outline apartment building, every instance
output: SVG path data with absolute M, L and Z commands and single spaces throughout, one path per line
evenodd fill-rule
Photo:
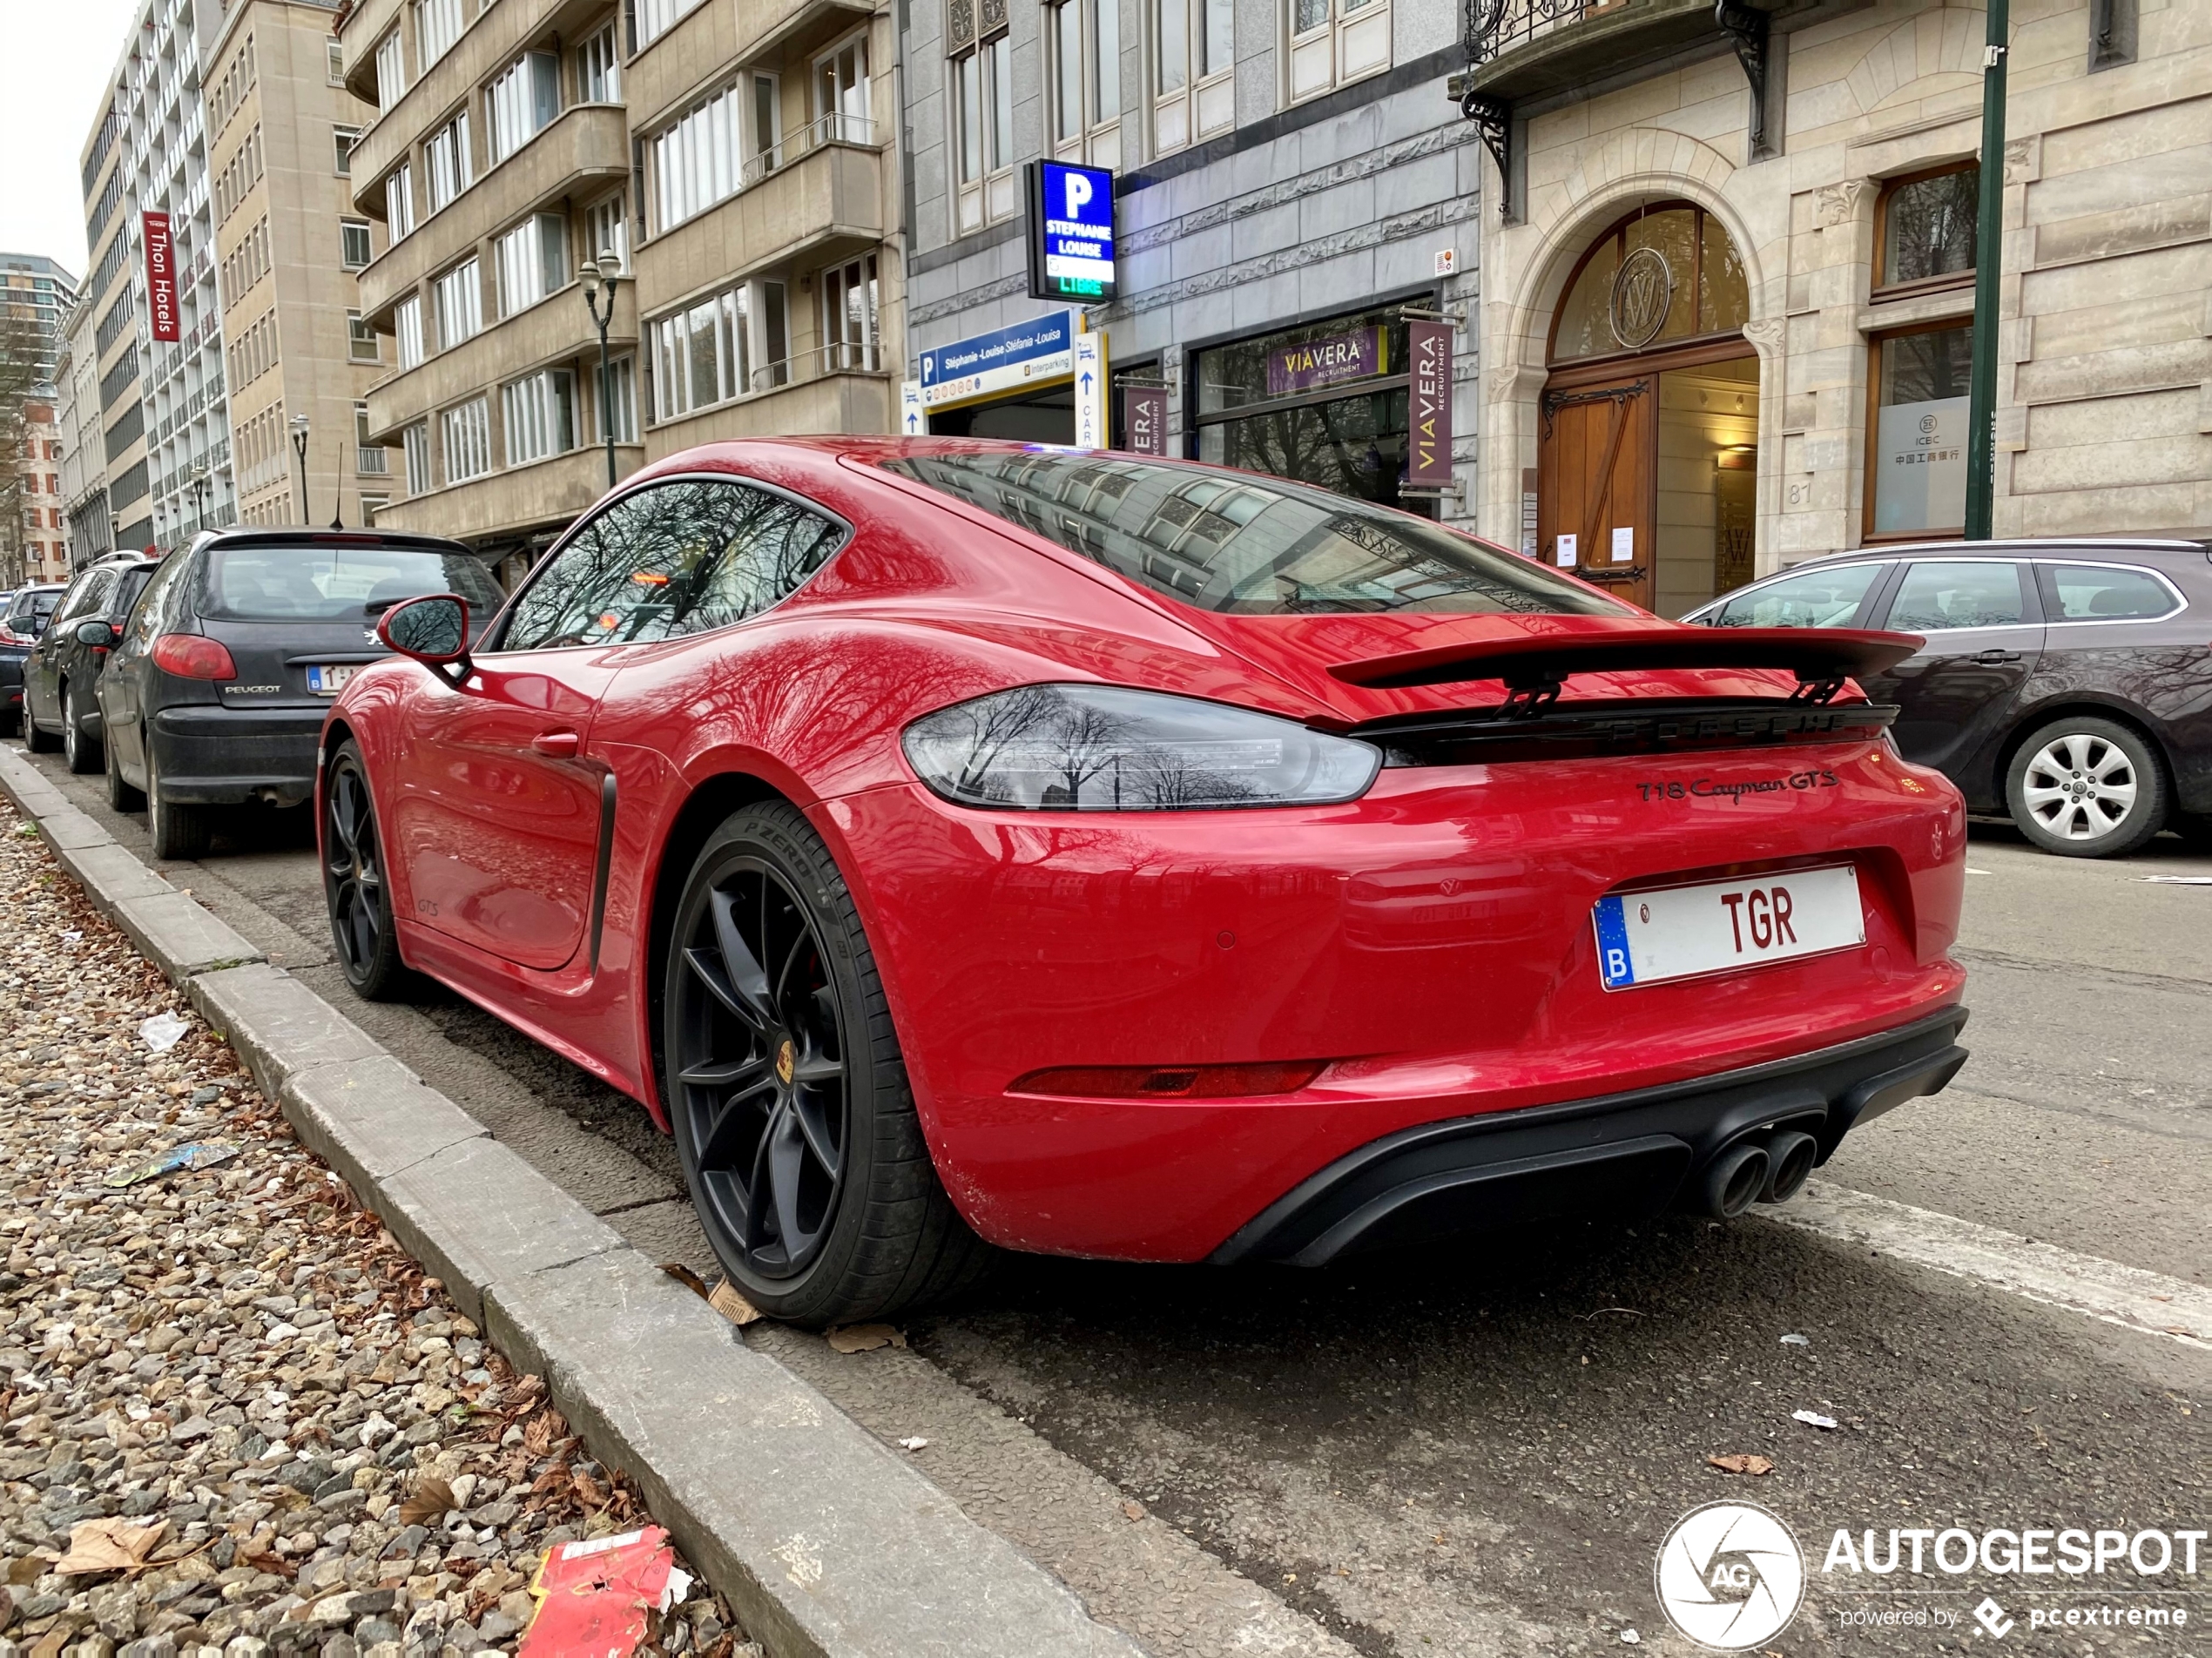
M 387 370 L 368 392 L 368 439 L 396 449 L 408 487 L 388 522 L 466 538 L 492 556 L 528 556 L 621 476 L 651 459 L 714 438 L 758 433 L 892 429 L 900 216 L 890 14 L 873 0 L 779 0 L 741 8 L 725 0 L 360 0 L 341 24 L 349 86 L 378 106 L 353 152 L 354 206 L 383 230 L 379 253 L 359 276 L 362 318 L 386 342 Z M 603 382 L 601 337 L 578 268 L 597 259 L 615 275 Z
M 92 315 L 106 491 L 118 547 L 166 546 L 200 522 L 227 522 L 236 509 L 230 481 L 230 433 L 201 87 L 203 50 L 221 19 L 215 0 L 145 0 L 132 16 L 114 76 L 79 158 L 92 270 L 82 291 Z
M 27 344 L 31 354 L 30 381 L 10 391 L 17 404 L 0 423 L 10 435 L 14 454 L 0 457 L 9 473 L 0 495 L 9 505 L 0 522 L 0 582 L 57 580 L 69 570 L 60 475 L 64 448 L 56 408 L 65 318 L 76 296 L 76 280 L 61 266 L 43 256 L 0 253 L 0 314 L 17 334 L 10 349 Z
M 108 511 L 93 316 L 90 304 L 78 301 L 64 317 L 62 347 L 57 361 L 57 418 L 62 448 L 60 479 L 65 536 L 71 569 L 78 569 L 112 549 L 113 523 Z
M 354 212 L 351 168 L 354 136 L 373 112 L 347 90 L 334 9 L 308 0 L 231 0 L 209 44 L 205 97 L 216 264 L 233 446 L 233 471 L 239 520 L 252 523 L 371 522 L 394 495 L 388 450 L 365 441 L 366 392 L 380 371 L 380 340 L 361 320 L 354 273 L 371 264 L 382 246 L 381 227 Z

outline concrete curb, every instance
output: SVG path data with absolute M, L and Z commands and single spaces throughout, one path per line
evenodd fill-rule
M 428 1087 L 332 1006 L 143 864 L 10 746 L 0 745 L 0 790 L 34 823 L 68 872 L 224 1036 L 308 1146 L 330 1164 L 516 1366 L 543 1375 L 555 1401 L 600 1460 L 630 1473 L 689 1557 L 776 1658 L 1136 1658 L 1126 1636 L 1091 1620 L 1072 1592 L 1002 1539 L 974 1522 L 943 1493 L 773 1358 L 747 1347 L 737 1331 L 442 1094 Z

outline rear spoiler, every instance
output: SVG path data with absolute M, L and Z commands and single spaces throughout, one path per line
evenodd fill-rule
M 1503 681 L 1510 701 L 1546 703 L 1555 699 L 1566 678 L 1574 674 L 1639 671 L 1769 670 L 1792 671 L 1800 682 L 1797 700 L 1829 701 L 1847 678 L 1885 671 L 1911 657 L 1925 642 L 1919 635 L 1861 630 L 1675 626 L 1662 629 L 1630 629 L 1568 637 L 1527 636 L 1456 644 L 1335 664 L 1330 674 L 1348 684 L 1378 689 L 1397 689 L 1490 680 Z

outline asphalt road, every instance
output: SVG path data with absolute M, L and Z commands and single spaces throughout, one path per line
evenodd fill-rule
M 2199 1575 L 1960 1574 L 1874 1577 L 1821 1569 L 1838 1528 L 2203 1530 L 2212 1512 L 2212 1327 L 2177 1337 L 2118 1324 L 2016 1293 L 1988 1258 L 2138 1269 L 2148 1300 L 2188 1308 L 2212 1277 L 2212 887 L 2147 882 L 2145 875 L 2212 877 L 2212 864 L 2168 836 L 2116 863 L 2053 859 L 1996 826 L 1975 830 L 1965 933 L 1974 1059 L 1951 1090 L 1870 1125 L 1822 1173 L 1839 1201 L 1863 1193 L 1924 1248 L 1757 1221 L 1581 1226 L 1488 1241 L 1447 1259 L 1377 1261 L 1312 1275 L 1012 1259 L 968 1305 L 909 1322 L 910 1348 L 839 1357 L 816 1337 L 759 1325 L 748 1332 L 885 1439 L 926 1438 L 914 1457 L 961 1505 L 1045 1561 L 1152 1651 L 1520 1655 L 1695 1648 L 1667 1628 L 1653 1593 L 1654 1554 L 1677 1518 L 1715 1500 L 1758 1501 L 1790 1524 L 1808 1554 L 1805 1607 L 1767 1652 L 1873 1654 L 1989 1646 L 1971 1612 L 1991 1599 L 2016 1644 L 2043 1651 L 2212 1653 L 2212 1547 L 2199 1551 Z M 354 1001 L 331 960 L 305 814 L 249 813 L 204 861 L 163 869 L 657 1257 L 712 1268 L 684 1200 L 673 1152 L 637 1108 L 455 997 L 382 1008 Z M 149 860 L 142 819 L 109 813 L 97 786 L 41 757 L 46 772 Z M 2121 1623 L 2041 1631 L 2030 1613 L 2108 1608 Z M 1705 1459 L 1743 1452 L 1772 1459 L 1764 1478 L 1718 1473 Z M 2186 1627 L 2127 1625 L 2128 1609 L 2187 1612 Z M 1838 1421 L 1829 1431 L 1792 1419 L 1802 1409 Z

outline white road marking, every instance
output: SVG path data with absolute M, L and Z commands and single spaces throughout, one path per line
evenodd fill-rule
M 1755 1211 L 1775 1222 L 1864 1246 L 1960 1277 L 1979 1281 L 2022 1297 L 2212 1351 L 2212 1289 L 2029 1239 L 2004 1230 L 1822 1182 L 1811 1183 L 1795 1200 Z

